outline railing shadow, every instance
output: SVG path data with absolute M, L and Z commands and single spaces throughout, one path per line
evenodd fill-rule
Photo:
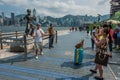
M 55 80 L 89 80 L 90 77 L 94 75 L 91 73 L 89 74 L 88 74 L 84 76 L 77 78 L 72 77 L 64 78 L 58 78 Z
M 25 62 L 25 58 L 24 55 L 26 54 L 21 54 L 19 55 L 10 57 L 2 59 L 0 59 L 0 64 L 9 63 L 12 65 L 13 64 L 16 62 Z M 35 58 L 33 57 L 35 56 L 31 55 L 26 58 L 29 60 Z
M 87 53 L 89 54 L 85 53 L 84 55 L 84 59 L 95 59 L 95 53 L 94 55 L 92 54 L 91 54 Z
M 75 65 L 74 62 L 63 62 L 65 63 L 61 64 L 61 67 L 69 67 L 73 69 L 77 69 L 82 68 L 86 66 L 90 66 L 95 65 L 93 61 L 89 61 L 89 62 L 82 63 L 78 65 Z
M 93 48 L 89 47 L 85 47 L 84 50 L 91 50 Z

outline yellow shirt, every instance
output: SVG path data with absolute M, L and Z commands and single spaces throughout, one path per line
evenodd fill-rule
M 101 40 L 102 40 L 103 36 L 99 36 L 98 39 Z

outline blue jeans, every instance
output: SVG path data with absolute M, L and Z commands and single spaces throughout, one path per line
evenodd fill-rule
M 112 43 L 109 43 L 109 51 L 112 52 Z
M 94 40 L 91 38 L 92 49 L 94 49 Z
M 50 35 L 49 38 L 49 47 L 52 47 L 53 45 L 54 39 L 54 35 Z

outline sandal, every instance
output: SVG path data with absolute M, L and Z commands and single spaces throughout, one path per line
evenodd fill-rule
M 104 78 L 101 78 L 97 76 L 93 77 L 97 80 L 104 80 Z
M 112 54 L 110 54 L 109 57 L 112 58 Z
M 97 71 L 91 69 L 89 70 L 93 73 L 97 73 Z

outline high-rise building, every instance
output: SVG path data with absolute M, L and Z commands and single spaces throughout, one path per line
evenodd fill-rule
M 14 13 L 11 13 L 11 24 L 14 25 L 15 23 L 15 17 Z
M 34 7 L 33 12 L 33 16 L 36 16 L 36 9 Z
M 5 20 L 5 16 L 3 11 L 2 13 L 2 25 L 5 25 L 5 21 L 3 20 Z
M 2 12 L 2 17 L 4 20 L 5 17 L 4 12 Z
M 3 19 L 1 15 L 0 16 L 0 25 L 4 24 L 3 23 Z
M 36 9 L 34 7 L 33 12 L 34 23 L 36 21 L 37 21 L 36 13 Z
M 110 17 L 113 17 L 115 13 L 115 12 L 120 11 L 120 0 L 111 0 L 110 4 L 111 2 L 111 4 Z

